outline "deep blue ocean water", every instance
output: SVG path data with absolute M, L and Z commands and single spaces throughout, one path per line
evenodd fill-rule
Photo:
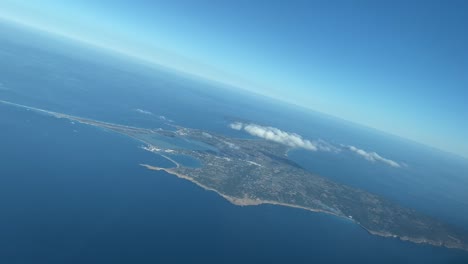
M 289 208 L 267 205 L 248 207 L 234 206 L 213 192 L 206 191 L 191 183 L 162 172 L 150 171 L 138 165 L 144 163 L 161 166 L 173 166 L 168 160 L 141 149 L 141 143 L 118 134 L 21 109 L 0 104 L 0 247 L 0 263 L 138 263 L 177 262 L 248 263 L 468 263 L 467 252 L 414 244 L 373 236 L 345 219 Z M 468 228 L 467 161 L 399 138 L 317 113 L 282 104 L 259 96 L 251 95 L 212 83 L 81 46 L 66 40 L 53 38 L 0 22 L 0 99 L 55 111 L 106 121 L 144 127 L 164 127 L 163 117 L 181 125 L 239 137 L 247 135 L 227 128 L 230 120 L 246 120 L 298 133 L 309 139 L 321 138 L 333 143 L 354 145 L 407 164 L 405 168 L 397 169 L 363 160 L 353 155 L 298 151 L 290 152 L 290 157 L 311 171 L 337 181 L 373 192 L 464 228 Z M 141 109 L 153 114 L 144 114 L 136 110 Z

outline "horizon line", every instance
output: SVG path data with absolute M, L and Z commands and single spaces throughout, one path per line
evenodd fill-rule
M 174 66 L 158 63 L 157 59 L 150 59 L 146 58 L 142 55 L 121 48 L 109 46 L 89 39 L 66 33 L 62 31 L 48 28 L 32 24 L 16 18 L 0 13 L 0 21 L 9 22 L 21 27 L 45 33 L 53 37 L 58 37 L 75 42 L 84 46 L 92 47 L 98 49 L 100 52 L 107 51 L 116 55 L 122 56 L 128 59 L 132 59 L 153 66 L 162 67 L 170 71 L 183 75 L 189 76 L 201 80 L 216 83 L 222 86 L 221 89 L 226 89 L 228 87 L 255 95 L 260 96 L 279 102 L 292 106 L 300 108 L 304 110 L 311 111 L 358 126 L 401 139 L 409 141 L 441 152 L 447 154 L 453 155 L 466 161 L 468 161 L 468 155 L 458 153 L 448 150 L 401 135 L 383 130 L 374 126 L 350 120 L 297 103 L 279 97 L 256 91 L 228 82 L 228 81 L 184 70 Z

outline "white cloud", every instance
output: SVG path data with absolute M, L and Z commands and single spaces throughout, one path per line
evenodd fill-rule
M 318 147 L 312 142 L 308 140 L 304 139 L 299 135 L 295 133 L 289 133 L 273 127 L 262 126 L 254 124 L 246 124 L 238 122 L 230 124 L 230 128 L 237 130 L 243 130 L 252 135 L 255 136 L 296 148 L 301 148 L 314 151 L 318 150 Z
M 154 114 L 149 111 L 144 110 L 140 109 L 135 109 L 135 111 L 140 113 L 143 114 L 149 115 L 153 115 Z
M 202 132 L 202 135 L 205 137 L 210 138 L 214 137 L 212 135 L 206 132 Z
M 321 139 L 314 141 L 314 143 L 320 151 L 331 152 L 338 153 L 342 150 L 341 149 Z
M 263 126 L 251 123 L 248 124 L 239 122 L 229 124 L 230 128 L 240 131 L 242 130 L 252 135 L 288 146 L 295 148 L 300 148 L 313 151 L 322 151 L 326 152 L 339 153 L 345 150 L 350 151 L 371 162 L 380 162 L 396 168 L 404 166 L 395 161 L 385 158 L 374 152 L 369 152 L 350 145 L 344 145 L 336 146 L 330 143 L 320 139 L 315 141 L 310 141 L 295 133 L 286 132 L 274 127 L 267 126 Z
M 134 111 L 135 111 L 142 114 L 148 115 L 155 116 L 159 119 L 163 121 L 170 122 L 174 122 L 174 121 L 170 119 L 163 115 L 156 116 L 155 114 L 149 111 L 141 109 L 134 109 Z
M 400 168 L 401 166 L 400 164 L 392 160 L 385 158 L 381 156 L 375 152 L 368 152 L 364 150 L 357 148 L 353 146 L 343 146 L 347 149 L 372 162 L 376 162 L 377 161 L 382 162 L 393 167 Z
M 174 121 L 170 119 L 163 115 L 158 116 L 159 119 L 163 121 L 172 122 L 170 123 L 174 122 Z
M 243 124 L 239 122 L 234 122 L 236 123 L 232 123 L 228 126 L 231 126 L 229 127 L 235 130 L 241 130 L 243 128 Z

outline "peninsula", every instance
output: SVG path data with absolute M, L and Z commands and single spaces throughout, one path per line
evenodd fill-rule
M 241 206 L 267 204 L 286 206 L 334 215 L 348 219 L 361 226 L 371 234 L 386 237 L 398 238 L 402 240 L 464 250 L 468 250 L 468 235 L 466 231 L 446 224 L 434 218 L 418 212 L 412 209 L 403 207 L 381 196 L 335 182 L 306 170 L 288 158 L 287 152 L 292 148 L 275 142 L 258 139 L 239 139 L 216 134 L 201 130 L 172 125 L 173 130 L 140 128 L 109 123 L 35 108 L 0 100 L 0 103 L 35 111 L 116 132 L 130 137 L 143 143 L 145 150 L 164 156 L 174 163 L 174 167 L 164 168 L 147 164 L 140 164 L 148 169 L 162 171 L 192 182 L 205 189 L 215 192 L 232 203 Z M 187 156 L 200 162 L 200 166 L 187 166 L 177 161 L 176 156 Z

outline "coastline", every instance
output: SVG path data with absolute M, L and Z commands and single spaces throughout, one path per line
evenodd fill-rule
M 450 239 L 444 242 L 422 238 L 420 237 L 399 236 L 385 231 L 374 231 L 367 228 L 355 220 L 350 218 L 345 215 L 333 213 L 334 212 L 310 208 L 302 206 L 272 201 L 246 198 L 248 197 L 241 198 L 229 196 L 222 193 L 217 190 L 204 185 L 198 182 L 190 176 L 180 174 L 174 171 L 170 168 L 162 168 L 144 164 L 139 164 L 151 170 L 162 170 L 178 177 L 192 182 L 206 190 L 213 191 L 234 205 L 243 206 L 267 204 L 284 206 L 301 209 L 313 212 L 323 213 L 340 217 L 351 221 L 357 224 L 370 234 L 382 237 L 395 238 L 399 239 L 401 241 L 406 241 L 418 244 L 425 244 L 440 247 L 468 251 L 468 245 L 460 244 L 459 240 L 453 237 L 449 236 Z M 0 99 L 0 103 L 41 113 L 60 119 L 62 118 L 75 121 L 87 125 L 97 127 L 125 135 L 134 140 L 147 144 L 149 143 L 129 133 L 126 130 L 131 132 L 135 129 L 140 129 L 134 127 L 114 124 L 106 122 L 102 122 L 93 120 L 59 113 L 9 102 Z M 163 157 L 174 163 L 176 168 L 180 166 L 176 161 L 165 155 L 159 154 Z M 153 131 L 146 129 L 148 133 Z
M 215 192 L 216 193 L 230 202 L 235 205 L 240 206 L 252 206 L 264 204 L 267 204 L 283 206 L 295 208 L 306 210 L 318 213 L 323 213 L 328 214 L 347 219 L 353 222 L 357 222 L 347 217 L 343 215 L 337 214 L 327 211 L 316 209 L 306 207 L 297 205 L 278 202 L 274 201 L 254 199 L 247 198 L 247 197 L 243 198 L 233 197 L 222 193 L 215 189 L 202 184 L 193 179 L 192 177 L 175 172 L 169 168 L 164 168 L 150 165 L 146 164 L 138 164 L 150 170 L 164 171 L 179 178 L 187 180 L 206 190 Z
M 425 244 L 438 247 L 443 247 L 451 249 L 456 249 L 468 251 L 468 247 L 458 247 L 445 244 L 442 243 L 421 238 L 413 238 L 405 236 L 401 237 L 390 233 L 370 230 L 356 221 L 344 215 L 337 214 L 329 211 L 320 210 L 297 205 L 265 200 L 251 199 L 246 197 L 242 198 L 234 197 L 224 194 L 215 189 L 202 184 L 196 181 L 196 180 L 189 176 L 175 172 L 170 168 L 165 168 L 144 164 L 138 164 L 141 166 L 149 170 L 162 171 L 182 179 L 189 181 L 206 190 L 214 192 L 228 201 L 232 204 L 239 206 L 255 206 L 265 204 L 275 205 L 301 209 L 317 213 L 322 213 L 345 219 L 346 219 L 359 226 L 372 235 L 388 238 L 394 238 L 404 242 L 406 241 L 418 244 Z

